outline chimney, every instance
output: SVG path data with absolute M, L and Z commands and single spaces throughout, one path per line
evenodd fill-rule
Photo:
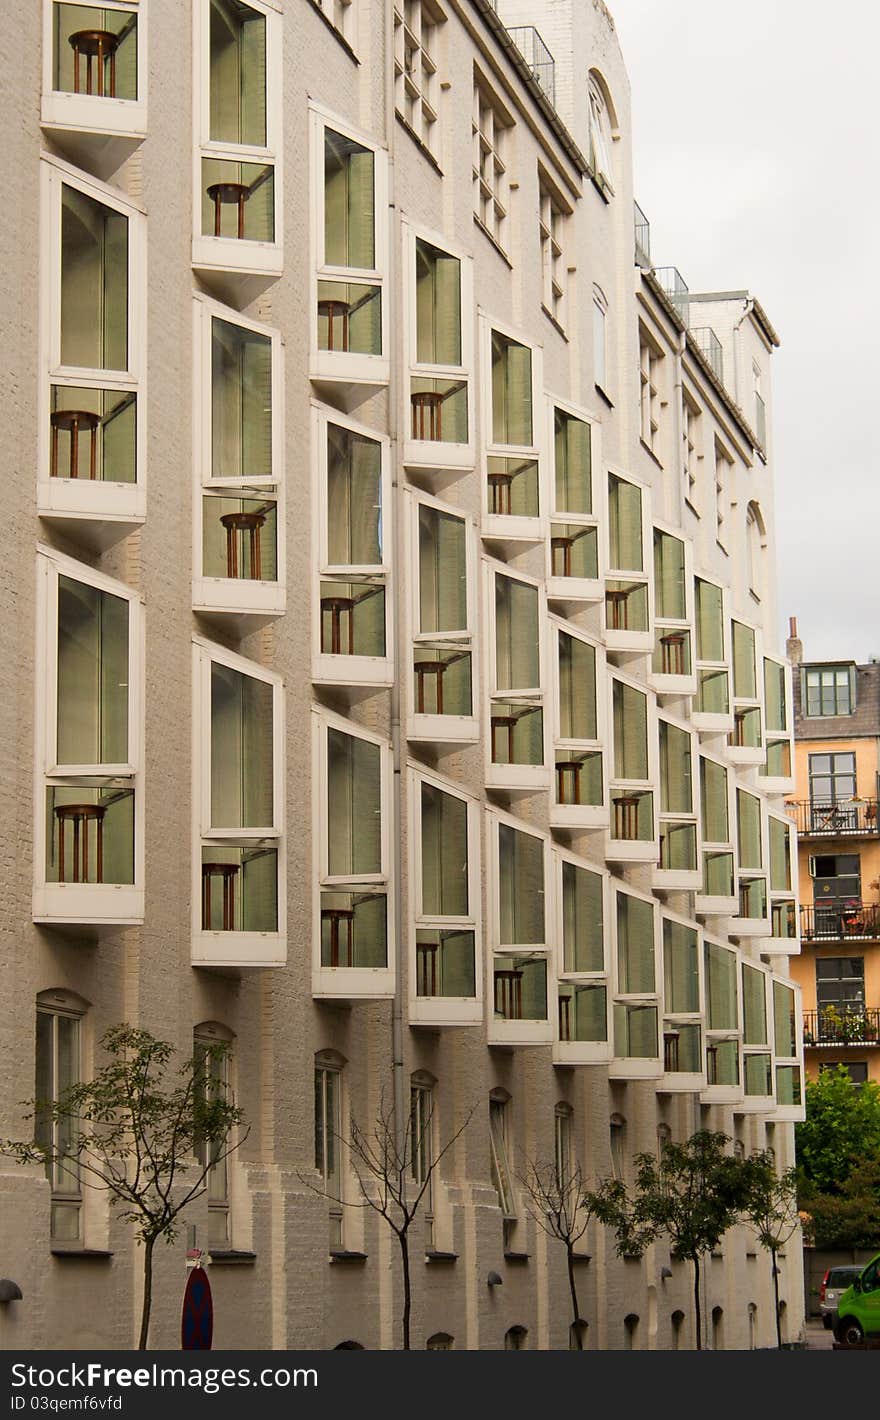
M 797 620 L 794 616 L 789 619 L 789 636 L 786 643 L 786 655 L 793 666 L 799 665 L 803 659 L 803 644 L 798 637 L 797 626 Z

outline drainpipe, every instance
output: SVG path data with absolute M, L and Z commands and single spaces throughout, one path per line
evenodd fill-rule
M 683 506 L 685 494 L 685 472 L 682 461 L 683 455 L 683 359 L 687 337 L 687 330 L 682 330 L 678 335 L 674 366 L 673 411 L 674 467 L 678 467 L 678 491 L 675 509 L 670 511 L 670 521 L 675 521 L 675 514 L 678 513 L 680 523 L 683 527 Z
M 745 390 L 741 394 L 739 388 L 740 378 L 740 361 L 739 357 L 740 331 L 742 325 L 754 308 L 754 299 L 748 296 L 745 301 L 741 316 L 733 324 L 734 371 L 734 388 L 733 392 L 734 401 L 740 408 L 744 408 Z M 751 416 L 748 421 L 751 425 Z
M 403 807 L 405 788 L 403 769 L 403 740 L 401 728 L 401 626 L 400 603 L 405 544 L 399 476 L 399 430 L 397 390 L 394 372 L 399 326 L 397 315 L 398 293 L 391 275 L 396 270 L 396 255 L 399 238 L 394 179 L 394 153 L 396 129 L 393 68 L 394 6 L 387 2 L 384 7 L 384 42 L 382 59 L 384 79 L 385 127 L 388 156 L 388 273 L 383 299 L 386 305 L 391 377 L 388 390 L 388 427 L 392 476 L 391 493 L 393 537 L 392 586 L 392 644 L 397 662 L 391 688 L 390 705 L 393 782 L 391 820 L 394 921 L 394 959 L 395 979 L 391 1026 L 392 1070 L 395 1140 L 399 1156 L 403 1157 L 406 1143 L 407 1121 L 404 1067 L 404 1027 L 405 937 L 402 906 L 403 859 L 402 840 Z

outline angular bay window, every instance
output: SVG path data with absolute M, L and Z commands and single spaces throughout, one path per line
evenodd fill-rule
M 113 188 L 59 171 L 48 159 L 44 164 L 44 195 L 49 213 L 46 260 L 49 282 L 48 318 L 44 348 L 46 383 L 42 388 L 41 449 L 39 468 L 39 507 L 44 516 L 64 517 L 65 513 L 111 515 L 120 522 L 120 536 L 144 517 L 142 408 L 139 403 L 139 381 L 144 365 L 143 287 L 144 271 L 144 217 Z M 72 534 L 97 536 L 102 530 L 82 522 L 69 524 Z
M 790 780 L 792 775 L 792 721 L 790 699 L 789 674 L 785 665 L 765 656 L 763 663 L 764 704 L 766 751 L 765 763 L 759 767 L 759 777 Z M 790 785 L 777 786 L 787 790 Z
M 608 476 L 609 578 L 606 582 L 606 627 L 609 632 L 649 633 L 651 607 L 645 560 L 644 500 L 641 488 L 613 474 Z
M 736 952 L 706 940 L 704 946 L 707 1040 L 707 1085 L 733 1088 L 740 1085 L 740 1029 L 738 983 L 738 960 Z
M 440 781 L 413 775 L 411 804 L 416 831 L 415 974 L 416 1017 L 436 1020 L 440 1023 L 477 1019 L 472 1008 L 478 999 L 477 954 L 479 923 L 479 848 L 478 817 L 475 803 Z M 423 1011 L 426 1002 L 434 1011 Z
M 731 749 L 748 751 L 761 750 L 763 745 L 762 722 L 762 713 L 758 697 L 758 688 L 755 631 L 734 619 L 732 624 L 734 723 L 729 742 Z M 764 759 L 763 753 L 759 755 L 736 755 L 732 757 L 747 762 L 760 762 Z
M 413 674 L 413 709 L 417 716 L 443 716 L 447 723 L 440 733 L 454 737 L 475 737 L 475 730 L 470 724 L 473 713 L 471 560 L 468 523 L 464 517 L 440 505 L 414 499 L 413 538 L 417 551 L 418 573 L 414 601 Z
M 656 965 L 655 919 L 653 903 L 618 890 L 615 895 L 616 961 L 616 990 L 614 1006 L 614 1055 L 617 1060 L 657 1060 L 659 1056 L 658 1021 L 658 991 Z
M 698 677 L 698 691 L 694 706 L 694 713 L 702 717 L 712 717 L 707 726 L 705 719 L 697 722 L 704 727 L 726 728 L 731 710 L 729 676 L 726 661 L 724 602 L 722 588 L 701 578 L 695 578 L 696 653 Z M 718 716 L 727 723 L 719 725 Z
M 554 796 L 556 805 L 578 811 L 571 815 L 556 815 L 557 822 L 568 816 L 582 822 L 581 809 L 587 807 L 601 808 L 605 802 L 602 752 L 597 691 L 597 652 L 596 646 L 577 635 L 572 635 L 554 624 L 553 638 L 556 648 L 557 678 L 556 682 L 557 718 L 554 760 Z
M 201 15 L 197 31 L 200 71 L 200 100 L 197 119 L 200 149 L 197 172 L 199 222 L 194 253 L 196 264 L 242 267 L 248 270 L 270 270 L 276 262 L 281 230 L 278 68 L 280 44 L 280 18 L 273 6 L 257 0 L 201 0 Z M 241 242 L 249 244 L 243 252 L 235 249 Z M 277 250 L 259 252 L 256 244 Z
M 769 1098 L 773 1093 L 773 1079 L 771 1053 L 769 1047 L 767 997 L 767 973 L 743 962 L 742 971 L 744 1060 L 743 1065 L 744 1092 L 747 1097 Z
M 46 128 L 63 130 L 77 162 L 106 176 L 115 171 L 143 139 L 147 124 L 146 87 L 147 64 L 146 5 L 138 0 L 109 0 L 103 4 L 72 3 L 68 0 L 44 0 L 43 59 L 41 122 Z
M 652 766 L 649 762 L 649 711 L 647 694 L 614 676 L 612 680 L 612 726 L 613 750 L 611 796 L 612 817 L 611 839 L 654 843 L 655 838 L 653 781 Z
M 490 613 L 494 654 L 492 662 L 490 713 L 490 742 L 491 764 L 501 766 L 542 766 L 544 762 L 544 722 L 541 661 L 541 596 L 538 584 L 491 569 L 489 573 Z
M 35 1087 L 34 1138 L 37 1144 L 52 1153 L 52 1161 L 45 1165 L 51 1191 L 50 1236 L 53 1244 L 74 1248 L 82 1245 L 82 1183 L 75 1155 L 76 1123 L 69 1118 L 52 1119 L 50 1107 L 63 1101 L 68 1091 L 81 1082 L 81 1018 L 85 1003 L 67 991 L 42 992 L 37 1001 L 35 1051 Z
M 255 664 L 198 638 L 195 642 L 196 685 L 195 702 L 207 755 L 196 766 L 201 845 L 194 948 L 195 961 L 273 962 L 284 953 L 283 834 L 283 732 L 281 678 Z
M 45 845 L 35 864 L 34 911 L 38 921 L 59 918 L 96 922 L 139 919 L 143 910 L 142 707 L 140 697 L 142 654 L 142 625 L 139 599 L 127 588 L 60 555 L 39 554 L 42 644 L 38 663 L 44 667 L 42 785 L 37 797 L 38 841 Z
M 691 677 L 692 672 L 692 652 L 688 590 L 691 584 L 686 568 L 686 546 L 682 540 L 655 527 L 653 536 L 654 554 L 654 582 L 656 637 L 652 661 L 652 671 L 655 676 Z
M 333 974 L 369 971 L 380 974 L 358 986 L 356 975 L 352 977 L 354 994 L 383 994 L 387 982 L 389 923 L 389 851 L 387 813 L 388 748 L 385 741 L 333 716 L 315 716 L 315 723 L 322 789 L 321 823 L 316 843 L 318 914 L 315 974 L 317 987 L 345 994 L 345 975 L 334 988 Z
M 493 909 L 493 951 L 491 961 L 491 983 L 493 995 L 493 1021 L 526 1023 L 521 1032 L 523 1040 L 535 1038 L 549 1038 L 548 989 L 546 877 L 547 858 L 545 839 L 517 827 L 505 819 L 498 819 L 495 826 L 496 876 Z M 506 1038 L 517 1038 L 516 1031 Z
M 559 878 L 559 908 L 561 912 L 562 948 L 561 972 L 565 975 L 558 985 L 558 1042 L 568 1045 L 604 1045 L 608 1040 L 608 986 L 604 939 L 604 882 L 602 876 L 572 858 L 559 856 L 556 861 Z M 569 1050 L 553 1056 L 561 1061 L 591 1058 L 591 1053 Z
M 660 868 L 665 871 L 694 873 L 697 869 L 697 826 L 694 797 L 692 737 L 688 730 L 661 719 L 659 723 L 660 811 Z
M 319 582 L 317 642 L 317 679 L 359 683 L 363 680 L 387 680 L 390 653 L 389 600 L 386 594 L 388 577 L 389 501 L 386 443 L 369 435 L 363 427 L 332 419 L 322 411 L 316 411 L 315 424 L 319 469 Z
M 801 1068 L 798 1061 L 799 1043 L 797 1016 L 798 997 L 794 987 L 773 978 L 773 1006 L 776 1097 L 778 1106 L 799 1109 L 803 1104 L 802 1095 Z
M 662 917 L 664 990 L 664 1074 L 702 1074 L 701 1011 L 699 938 L 696 929 L 671 918 Z
M 471 421 L 469 371 L 472 359 L 469 339 L 462 322 L 463 292 L 470 301 L 470 264 L 439 248 L 425 238 L 416 235 L 413 240 L 415 278 L 410 393 L 410 440 L 461 447 L 451 451 L 453 459 L 466 454 L 469 446 Z M 426 457 L 427 451 L 414 451 L 415 460 Z M 432 450 L 432 457 L 439 458 L 439 450 Z
M 524 520 L 537 519 L 543 512 L 539 456 L 539 412 L 536 393 L 540 386 L 539 352 L 508 333 L 486 324 L 484 334 L 488 349 L 486 357 L 486 398 L 491 408 L 491 421 L 487 452 L 486 510 L 489 517 L 511 521 L 498 526 L 499 533 L 507 536 L 528 538 L 534 535 L 534 524 Z
M 587 584 L 596 583 L 600 573 L 598 511 L 594 504 L 592 471 L 593 459 L 593 428 L 589 422 L 554 404 L 553 409 L 554 453 L 554 474 L 549 549 L 550 560 L 549 573 L 552 584 L 551 594 L 572 599 L 601 597 L 601 589 Z
M 338 127 L 334 121 L 313 110 L 316 177 L 319 193 L 316 314 L 317 371 L 330 377 L 345 369 L 349 379 L 385 379 L 385 370 L 380 359 L 385 353 L 383 297 L 384 243 L 378 215 L 384 210 L 384 155 L 366 137 Z M 339 356 L 355 357 L 339 365 Z

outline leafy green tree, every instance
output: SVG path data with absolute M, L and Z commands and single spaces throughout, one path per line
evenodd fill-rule
M 701 1130 L 682 1143 L 668 1142 L 659 1158 L 652 1153 L 635 1154 L 635 1183 L 630 1190 L 621 1180 L 604 1179 L 595 1190 L 584 1193 L 584 1203 L 598 1219 L 615 1229 L 619 1255 L 639 1258 L 661 1232 L 669 1236 L 674 1257 L 692 1264 L 697 1349 L 702 1350 L 702 1322 L 700 1292 L 701 1262 L 705 1254 L 711 1252 L 744 1210 L 748 1200 L 749 1182 L 744 1163 L 725 1151 L 730 1140 L 725 1133 Z
M 805 1121 L 796 1126 L 796 1155 L 803 1182 L 801 1194 L 805 1207 L 810 1194 L 835 1195 L 840 1193 L 853 1168 L 869 1158 L 880 1158 L 880 1086 L 868 1081 L 855 1089 L 847 1070 L 841 1064 L 836 1070 L 824 1069 L 815 1081 L 808 1081 L 805 1090 Z
M 3 1141 L 0 1150 L 24 1164 L 39 1162 L 93 1188 L 105 1191 L 118 1217 L 132 1225 L 143 1247 L 143 1298 L 138 1349 L 147 1349 L 151 1308 L 153 1251 L 159 1237 L 171 1244 L 177 1235 L 181 1213 L 206 1189 L 209 1172 L 245 1141 L 247 1129 L 230 1145 L 230 1133 L 243 1121 L 243 1113 L 215 1083 L 220 1071 L 210 1068 L 226 1056 L 229 1048 L 222 1042 L 207 1044 L 173 1071 L 174 1046 L 124 1022 L 107 1030 L 99 1043 L 109 1058 L 90 1081 L 76 1083 L 54 1101 L 27 1100 L 39 1139 L 32 1142 Z
M 825 1194 L 814 1191 L 802 1181 L 800 1201 L 809 1216 L 809 1233 L 814 1246 L 821 1248 L 875 1248 L 880 1238 L 880 1157 L 875 1156 L 864 1160 L 853 1168 L 837 1194 Z
M 793 1167 L 778 1176 L 774 1156 L 769 1150 L 754 1155 L 744 1163 L 748 1180 L 748 1195 L 744 1210 L 744 1218 L 751 1226 L 759 1244 L 771 1257 L 778 1349 L 782 1346 L 779 1286 L 778 1254 L 784 1245 L 793 1236 L 799 1225 L 797 1202 L 797 1170 Z

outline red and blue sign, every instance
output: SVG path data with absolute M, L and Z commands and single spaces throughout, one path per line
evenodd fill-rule
M 212 1349 L 213 1325 L 213 1305 L 210 1285 L 207 1273 L 203 1267 L 195 1266 L 189 1274 L 184 1295 L 181 1322 L 181 1346 L 183 1350 L 208 1350 Z

